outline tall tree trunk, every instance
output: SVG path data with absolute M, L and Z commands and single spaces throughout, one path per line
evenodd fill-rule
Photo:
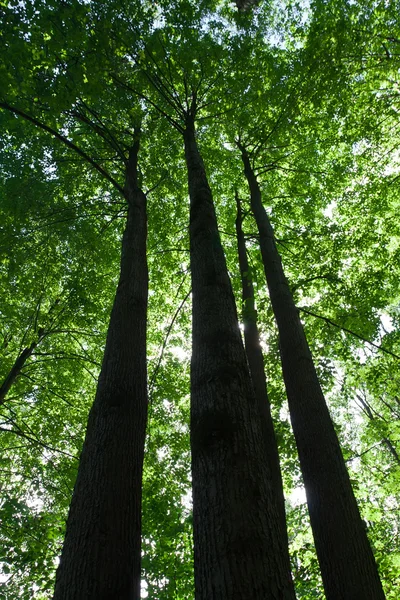
M 263 443 L 258 405 L 256 401 L 238 325 L 235 303 L 219 236 L 214 206 L 203 163 L 197 146 L 193 119 L 188 118 L 184 136 L 190 200 L 190 241 L 193 307 L 193 350 L 191 368 L 191 435 L 194 529 L 195 600 L 236 600 L 295 599 L 288 555 Z
M 311 354 L 291 292 L 284 274 L 272 227 L 262 203 L 260 189 L 245 148 L 240 147 L 246 177 L 250 188 L 252 209 L 258 226 L 261 250 L 270 297 L 279 331 L 282 367 L 288 398 L 291 420 L 296 440 L 305 487 L 312 528 L 327 600 L 383 600 L 384 596 L 373 555 L 352 489 L 339 444 L 317 375 Z
M 282 524 L 282 529 L 286 535 L 285 540 L 286 548 L 288 545 L 285 506 L 282 480 L 278 450 L 271 413 L 264 367 L 264 363 L 257 323 L 257 312 L 255 306 L 255 299 L 254 288 L 246 251 L 245 239 L 242 227 L 243 216 L 239 197 L 236 191 L 237 216 L 236 221 L 236 228 L 239 262 L 242 286 L 242 312 L 244 331 L 245 348 L 256 397 L 261 415 L 261 423 L 268 464 L 271 474 L 271 479 L 275 496 L 277 500 L 279 513 Z
M 54 600 L 140 600 L 141 528 L 141 488 L 147 409 L 146 334 L 148 275 L 146 257 L 146 237 L 147 233 L 146 198 L 137 181 L 137 160 L 140 142 L 136 142 L 130 152 L 124 189 L 128 205 L 127 223 L 123 237 L 120 276 L 109 325 L 104 357 L 95 399 L 90 414 L 75 487 L 70 509 L 61 560 L 57 573 Z

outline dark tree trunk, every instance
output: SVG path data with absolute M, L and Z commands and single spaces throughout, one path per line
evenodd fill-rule
M 250 268 L 247 257 L 245 239 L 242 227 L 243 216 L 240 201 L 236 192 L 237 215 L 236 222 L 236 228 L 239 262 L 242 286 L 242 312 L 244 331 L 245 348 L 256 397 L 258 403 L 268 466 L 271 473 L 271 479 L 277 503 L 283 530 L 286 536 L 284 544 L 288 545 L 284 497 L 278 450 L 268 396 L 263 357 L 257 323 L 257 312 L 255 306 L 255 297 L 253 283 Z
M 295 304 L 283 271 L 281 260 L 276 245 L 272 227 L 262 203 L 260 189 L 245 149 L 241 148 L 245 174 L 249 184 L 252 208 L 259 229 L 261 250 L 270 297 L 279 331 L 282 368 L 288 397 L 291 420 L 296 441 L 305 485 L 312 528 L 327 600 L 383 600 L 384 596 L 373 555 L 352 489 L 339 444 L 317 375 L 311 354 Z
M 218 231 L 214 206 L 203 163 L 197 147 L 193 120 L 188 119 L 184 136 L 190 200 L 190 235 L 193 311 L 193 350 L 191 368 L 191 434 L 194 528 L 195 600 L 239 600 L 294 599 L 294 594 L 285 539 L 265 455 L 258 406 L 256 402 L 240 333 L 234 299 Z
M 78 474 L 70 509 L 61 561 L 57 573 L 54 600 L 140 600 L 141 513 L 141 487 L 147 410 L 146 331 L 148 276 L 146 257 L 146 237 L 147 233 L 146 198 L 137 182 L 137 158 L 139 147 L 138 141 L 131 150 L 127 168 L 125 191 L 128 207 L 127 223 L 122 242 L 121 272 L 110 320 L 103 362 L 94 403 L 89 416 L 86 437 L 80 460 Z
M 32 342 L 32 344 L 28 347 L 23 350 L 18 357 L 9 372 L 0 388 L 0 406 L 4 404 L 6 400 L 6 396 L 15 381 L 19 375 L 26 362 L 30 357 L 32 355 L 40 340 L 40 339 L 36 342 Z

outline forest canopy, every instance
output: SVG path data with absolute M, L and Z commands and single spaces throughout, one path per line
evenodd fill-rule
M 397 600 L 400 581 L 400 380 L 399 376 L 400 344 L 400 127 L 400 15 L 394 0 L 353 2 L 343 0 L 231 2 L 224 0 L 177 1 L 99 0 L 0 0 L 0 272 L 2 299 L 0 307 L 0 598 L 51 599 L 87 424 L 100 373 L 115 293 L 124 283 L 123 232 L 140 221 L 140 211 L 147 205 L 147 246 L 140 278 L 148 272 L 148 301 L 144 287 L 131 291 L 138 314 L 147 302 L 147 329 L 143 341 L 147 367 L 142 363 L 149 413 L 142 430 L 145 437 L 142 496 L 141 597 L 160 600 L 194 599 L 192 485 L 190 437 L 190 376 L 195 226 L 193 190 L 186 170 L 195 134 L 214 201 L 218 230 L 242 330 L 256 317 L 283 483 L 291 571 L 298 600 L 325 598 L 300 467 L 282 372 L 282 330 L 278 333 L 264 272 L 265 264 L 247 174 L 255 176 L 299 319 L 303 326 L 387 599 Z M 237 224 L 240 220 L 248 264 L 244 271 L 239 264 Z M 196 331 L 206 327 L 207 312 L 193 319 L 194 352 Z M 209 307 L 226 293 L 209 283 Z M 252 299 L 241 297 L 245 281 L 253 283 Z M 140 256 L 143 248 L 132 245 L 132 255 Z

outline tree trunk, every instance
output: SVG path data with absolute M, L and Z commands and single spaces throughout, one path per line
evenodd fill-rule
M 15 361 L 14 364 L 0 387 L 0 406 L 4 404 L 6 400 L 6 396 L 12 386 L 19 375 L 26 362 L 30 357 L 32 355 L 40 340 L 40 336 L 38 341 L 33 343 L 28 347 L 23 350 Z
M 76 482 L 70 509 L 61 560 L 57 573 L 54 600 L 140 600 L 141 528 L 141 493 L 143 460 L 147 412 L 146 332 L 148 277 L 146 257 L 146 237 L 147 233 L 146 198 L 137 181 L 137 158 L 140 142 L 136 142 L 130 152 L 124 191 L 128 204 L 127 224 L 123 237 L 120 276 L 109 325 L 104 357 L 95 399 L 90 414 Z
M 246 177 L 250 188 L 252 209 L 258 226 L 261 250 L 270 297 L 279 331 L 281 359 L 293 430 L 296 440 L 305 487 L 312 528 L 327 600 L 383 600 L 384 596 L 373 555 L 352 489 L 339 444 L 317 375 L 311 354 L 295 304 L 282 268 L 281 259 L 277 250 L 273 230 L 262 203 L 260 189 L 245 149 L 240 147 Z
M 193 306 L 193 350 L 191 368 L 191 436 L 194 530 L 195 596 L 197 600 L 238 600 L 295 599 L 285 541 L 265 453 L 258 409 L 238 325 L 236 308 L 218 231 L 214 206 L 203 163 L 197 147 L 193 120 L 188 118 L 184 136 L 190 200 L 190 242 Z
M 255 306 L 255 296 L 251 273 L 246 251 L 245 239 L 242 227 L 243 216 L 240 201 L 236 192 L 237 215 L 236 222 L 236 228 L 239 262 L 242 286 L 242 312 L 244 331 L 245 348 L 256 397 L 261 415 L 261 423 L 268 464 L 275 496 L 277 500 L 280 517 L 285 535 L 285 545 L 288 546 L 285 506 L 282 480 L 278 450 L 271 413 L 264 367 L 264 363 L 257 323 L 257 312 Z

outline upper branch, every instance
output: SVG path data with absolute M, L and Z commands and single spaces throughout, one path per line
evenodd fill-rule
M 123 195 L 124 195 L 123 187 L 102 167 L 97 163 L 87 154 L 66 137 L 47 125 L 17 108 L 10 105 L 4 102 L 0 102 L 0 107 L 13 113 L 21 117 L 50 134 L 62 142 L 67 146 L 73 150 L 89 163 Z

